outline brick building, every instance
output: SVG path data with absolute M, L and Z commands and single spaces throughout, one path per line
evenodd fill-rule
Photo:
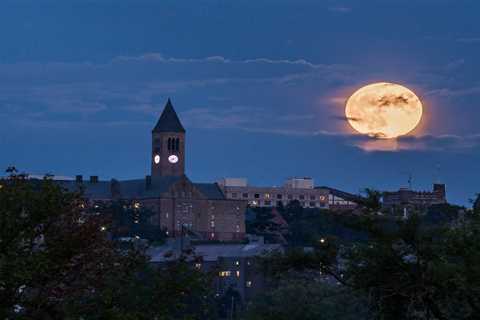
M 86 198 L 92 201 L 100 201 L 123 200 L 131 201 L 136 207 L 145 207 L 155 212 L 150 222 L 166 230 L 168 236 L 177 237 L 186 232 L 195 235 L 200 239 L 226 241 L 243 239 L 245 235 L 245 211 L 247 202 L 239 199 L 227 199 L 216 183 L 194 183 L 185 174 L 185 158 L 186 154 L 185 145 L 186 132 L 179 119 L 169 99 L 159 119 L 152 132 L 151 167 L 151 174 L 141 179 L 119 181 L 114 179 L 110 181 L 99 181 L 98 177 L 92 177 L 88 180 L 83 180 L 83 176 L 77 176 L 76 181 L 61 181 L 63 185 L 71 190 L 83 188 Z

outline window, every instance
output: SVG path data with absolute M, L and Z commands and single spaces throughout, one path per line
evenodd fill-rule
M 175 142 L 175 150 L 178 151 L 179 151 L 179 138 L 177 138 Z
M 227 277 L 231 276 L 231 271 L 220 271 L 219 274 L 220 277 Z
M 252 287 L 252 281 L 246 281 L 246 287 Z
M 282 201 L 277 201 L 277 207 L 279 207 L 283 205 Z
M 304 200 L 305 198 L 305 196 L 304 195 L 301 195 L 300 194 L 299 199 Z
M 256 193 L 255 195 L 254 193 L 254 198 L 258 199 L 259 197 L 260 199 L 260 194 Z
M 215 221 L 212 220 L 210 223 L 212 229 L 213 228 L 215 227 Z
M 240 232 L 240 225 L 237 224 L 236 227 L 236 231 L 237 233 Z
M 270 199 L 270 194 L 266 193 L 264 196 L 265 199 Z
M 232 193 L 231 196 L 232 194 L 232 198 L 237 198 L 237 193 Z
M 195 263 L 195 268 L 197 269 L 201 269 L 201 265 L 202 267 L 201 263 Z
M 315 207 L 316 203 L 315 205 L 315 202 L 311 202 L 309 203 L 310 207 Z
M 240 261 L 236 260 L 238 261 L 235 261 L 235 265 L 239 266 L 240 265 Z
M 248 198 L 248 193 L 243 193 L 242 196 L 244 198 Z
M 293 198 L 293 197 L 290 193 L 288 196 L 289 201 L 290 200 L 294 199 Z
M 310 198 L 310 200 L 315 200 L 316 199 L 315 195 L 311 195 Z
M 277 199 L 282 199 L 282 194 L 277 194 Z
M 271 205 L 271 201 L 269 200 L 265 200 L 264 203 L 266 206 L 270 206 Z
M 240 271 L 237 270 L 236 272 L 236 276 L 239 277 L 240 277 Z

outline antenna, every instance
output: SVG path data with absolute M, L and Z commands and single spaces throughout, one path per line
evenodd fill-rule
M 409 189 L 412 190 L 413 180 L 413 174 L 410 172 L 402 171 L 401 174 L 405 174 L 408 175 L 408 181 L 407 179 Z

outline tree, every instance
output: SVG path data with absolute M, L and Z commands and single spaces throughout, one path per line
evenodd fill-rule
M 363 189 L 364 196 L 362 203 L 365 208 L 366 212 L 370 214 L 376 214 L 381 210 L 382 206 L 381 200 L 382 198 L 382 193 L 379 191 L 374 189 L 368 188 Z
M 211 306 L 211 278 L 193 268 L 184 259 L 156 267 L 150 265 L 148 256 L 132 247 L 122 248 L 110 239 L 111 219 L 100 205 L 90 212 L 81 193 L 71 193 L 63 189 L 49 177 L 42 180 L 28 179 L 27 175 L 20 175 L 14 170 L 10 170 L 8 178 L 0 180 L 0 319 L 190 319 L 214 318 Z
M 278 287 L 256 298 L 248 308 L 247 314 L 245 318 L 248 320 L 342 320 L 357 320 L 366 319 L 368 311 L 363 300 L 353 292 L 346 288 L 320 281 L 304 280 L 282 280 Z

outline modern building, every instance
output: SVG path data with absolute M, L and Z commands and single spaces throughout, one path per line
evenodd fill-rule
M 282 187 L 267 187 L 249 186 L 246 178 L 224 178 L 217 182 L 227 198 L 234 200 L 246 200 L 250 206 L 257 207 L 274 207 L 282 205 L 286 206 L 291 201 L 298 200 L 303 208 L 316 208 L 337 210 L 346 209 L 353 209 L 357 207 L 360 202 L 361 198 L 358 196 L 327 187 L 315 187 L 313 179 L 308 177 L 296 178 L 289 178 Z
M 86 198 L 92 202 L 97 201 L 125 200 L 131 202 L 135 208 L 145 207 L 154 212 L 151 223 L 165 230 L 168 235 L 172 237 L 180 236 L 187 232 L 195 235 L 200 239 L 227 241 L 244 239 L 245 233 L 245 211 L 247 202 L 240 199 L 227 199 L 216 183 L 194 183 L 185 175 L 185 162 L 186 152 L 185 147 L 186 131 L 182 125 L 169 99 L 158 121 L 152 131 L 151 168 L 151 174 L 141 179 L 120 181 L 113 179 L 109 181 L 100 181 L 96 175 L 85 181 L 82 176 L 77 176 L 76 181 L 61 181 L 63 185 L 71 190 L 83 189 Z
M 383 205 L 385 208 L 396 209 L 394 208 L 401 209 L 408 208 L 421 209 L 430 207 L 432 205 L 439 204 L 443 204 L 447 203 L 446 194 L 446 188 L 445 184 L 434 183 L 432 191 L 416 191 L 409 188 L 401 188 L 397 191 L 391 192 L 383 192 Z

